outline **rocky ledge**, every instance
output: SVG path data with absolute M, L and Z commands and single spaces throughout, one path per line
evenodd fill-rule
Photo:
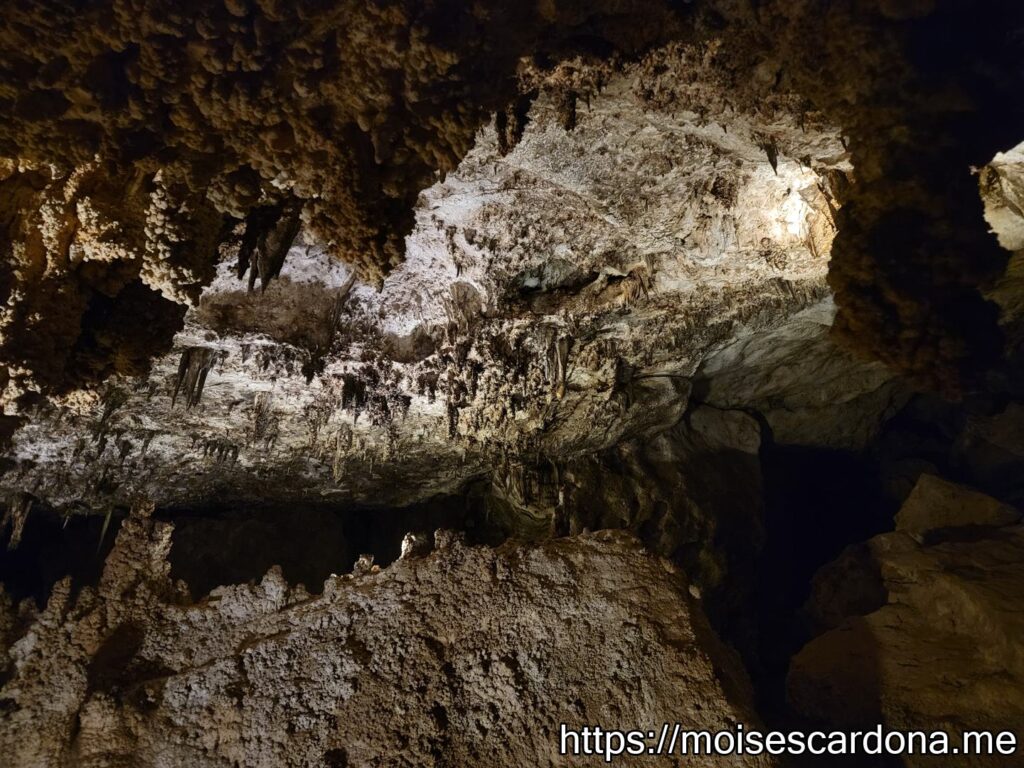
M 14 765 L 237 766 L 552 765 L 559 764 L 559 728 L 612 723 L 657 727 L 668 721 L 699 729 L 723 729 L 737 722 L 756 723 L 749 683 L 737 656 L 716 638 L 680 570 L 648 554 L 628 534 L 602 533 L 549 542 L 539 547 L 469 548 L 449 531 L 409 540 L 405 557 L 383 570 L 364 558 L 354 573 L 329 577 L 318 596 L 288 585 L 274 568 L 256 585 L 220 588 L 196 604 L 169 577 L 170 524 L 154 521 L 139 507 L 124 524 L 98 585 L 73 596 L 63 581 L 39 614 L 3 612 L 2 638 L 18 625 L 0 698 L 5 724 L 0 731 L 0 747 Z M 747 758 L 732 765 L 768 766 L 767 758 Z

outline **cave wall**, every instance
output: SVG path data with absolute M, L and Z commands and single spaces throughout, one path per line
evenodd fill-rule
M 0 590 L 0 747 L 22 764 L 384 763 L 398 753 L 477 763 L 496 737 L 513 747 L 496 759 L 524 765 L 551 760 L 557 719 L 755 722 L 742 669 L 702 615 L 756 667 L 767 643 L 785 662 L 804 629 L 791 604 L 807 568 L 843 537 L 871 535 L 886 504 L 904 503 L 897 528 L 845 553 L 818 577 L 809 612 L 817 634 L 792 663 L 788 693 L 798 716 L 845 725 L 879 720 L 898 727 L 1013 727 L 1019 678 L 1020 529 L 1013 516 L 1021 498 L 1020 150 L 1021 7 L 1018 3 L 891 0 L 581 4 L 230 2 L 197 5 L 112 0 L 83 7 L 16 1 L 0 38 L 0 217 L 0 489 L 8 499 L 1 527 L 14 547 L 40 516 L 113 540 L 108 524 L 131 509 L 96 585 L 37 579 L 42 611 Z M 456 492 L 475 494 L 490 525 L 533 542 L 478 550 L 440 533 L 436 552 L 414 535 L 397 564 L 378 569 L 336 525 L 286 511 L 310 498 L 367 515 Z M 312 520 L 322 535 L 304 580 L 318 580 L 331 557 L 355 573 L 299 588 L 290 568 L 244 584 L 283 554 L 218 541 L 259 529 L 258 520 L 212 516 L 177 533 L 194 560 L 169 556 L 172 510 L 241 509 L 267 502 L 270 531 Z M 857 512 L 828 496 L 856 483 L 875 507 L 854 520 L 828 520 Z M 945 496 L 961 498 L 939 526 L 919 523 Z M 971 483 L 998 499 L 983 501 L 933 475 Z M 837 489 L 798 474 L 836 467 Z M 205 546 L 233 553 L 200 573 Z M 804 505 L 781 524 L 770 516 L 795 499 Z M 937 657 L 949 672 L 938 681 L 927 673 Z M 395 713 L 396 688 L 410 707 Z
M 1 129 L 0 297 L 4 302 L 2 406 L 8 413 L 33 401 L 37 393 L 56 395 L 115 373 L 139 373 L 150 358 L 163 352 L 180 325 L 183 303 L 192 303 L 213 277 L 219 243 L 229 240 L 234 226 L 245 228 L 241 248 L 258 253 L 252 268 L 269 280 L 288 246 L 299 211 L 316 238 L 373 284 L 401 261 L 417 195 L 468 153 L 479 127 L 516 92 L 516 70 L 520 57 L 591 46 L 630 53 L 670 36 L 679 25 L 661 4 L 509 4 L 317 2 L 142 3 L 112 0 L 84 8 L 57 2 L 13 2 L 0 42 L 0 104 L 8 117 Z M 115 326 L 133 315 L 148 318 L 152 342 Z M 131 314 L 117 316 L 133 301 Z
M 1022 513 L 978 491 L 924 474 L 896 517 L 896 530 L 851 547 L 816 575 L 808 608 L 819 634 L 794 657 L 789 674 L 789 695 L 795 706 L 805 714 L 845 729 L 881 724 L 900 731 L 944 729 L 957 743 L 965 730 L 1014 731 L 1021 721 L 1020 692 L 1022 669 L 1018 644 L 1022 585 Z M 973 766 L 1021 766 L 1021 755 L 961 756 L 962 764 Z M 907 766 L 930 765 L 935 759 L 919 755 L 903 758 Z

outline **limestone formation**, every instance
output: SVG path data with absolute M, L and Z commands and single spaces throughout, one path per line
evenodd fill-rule
M 637 14 L 613 2 L 604 7 L 571 3 L 477 5 L 361 2 L 213 2 L 183 12 L 177 0 L 106 0 L 85 10 L 59 3 L 16 2 L 8 9 L 0 43 L 0 103 L 7 118 L 0 127 L 0 296 L 4 305 L 0 405 L 8 412 L 75 385 L 94 383 L 113 373 L 142 372 L 151 357 L 162 354 L 181 321 L 180 302 L 193 302 L 214 274 L 219 245 L 234 242 L 263 285 L 276 274 L 302 217 L 320 242 L 374 283 L 401 260 L 418 193 L 457 165 L 495 109 L 516 98 L 516 72 L 521 56 L 574 53 L 575 29 L 586 26 L 602 43 L 627 55 L 669 37 L 678 25 L 662 3 L 635 3 Z M 144 315 L 153 338 L 148 342 L 108 323 L 109 299 L 121 308 L 133 301 L 132 315 Z
M 553 96 L 539 93 L 517 146 L 503 155 L 495 131 L 486 129 L 457 169 L 421 195 L 404 263 L 394 269 L 377 292 L 329 255 L 329 246 L 305 229 L 267 290 L 251 294 L 237 279 L 238 253 L 225 252 L 213 281 L 187 315 L 173 352 L 157 359 L 148 377 L 113 377 L 104 386 L 36 413 L 15 437 L 12 470 L 0 481 L 13 492 L 30 492 L 61 510 L 78 503 L 128 505 L 138 492 L 165 506 L 218 498 L 282 501 L 317 495 L 339 503 L 405 504 L 457 489 L 510 463 L 567 460 L 676 423 L 687 407 L 691 380 L 709 355 L 720 361 L 737 338 L 776 346 L 774 333 L 792 335 L 791 354 L 807 361 L 813 348 L 829 360 L 837 386 L 857 375 L 865 382 L 854 429 L 867 430 L 898 401 L 890 372 L 835 351 L 830 344 L 826 277 L 835 206 L 831 185 L 850 171 L 837 129 L 807 114 L 796 97 L 776 96 L 769 114 L 728 104 L 727 89 L 739 86 L 716 48 L 673 46 L 603 75 L 602 85 L 579 110 L 571 133 L 561 128 Z M 798 375 L 786 382 L 774 374 L 764 396 L 808 400 Z M 772 167 L 759 146 L 768 119 L 779 150 Z M 752 383 L 770 375 L 735 363 L 732 375 Z M 808 323 L 797 313 L 823 302 L 820 320 Z
M 99 584 L 72 598 L 66 582 L 58 586 L 45 609 L 8 643 L 13 666 L 0 694 L 4 714 L 0 747 L 12 765 L 250 766 L 559 765 L 572 758 L 559 758 L 559 724 L 646 727 L 674 721 L 692 728 L 723 729 L 738 721 L 754 725 L 749 686 L 736 657 L 717 640 L 687 589 L 684 576 L 666 561 L 650 556 L 629 535 L 605 533 L 564 539 L 537 547 L 470 548 L 449 532 L 437 532 L 435 551 L 379 569 L 329 578 L 320 597 L 288 586 L 274 569 L 257 584 L 218 589 L 205 601 L 192 604 L 170 580 L 166 559 L 172 526 L 138 514 L 126 520 Z M 768 766 L 769 758 L 731 760 L 730 765 Z
M 922 474 L 911 494 L 905 502 L 896 518 L 896 529 L 918 535 L 949 528 L 976 526 L 998 527 L 1012 525 L 1020 520 L 1021 515 L 1019 511 L 986 495 L 944 480 L 931 474 Z
M 758 455 L 762 439 L 758 423 L 747 414 L 699 406 L 671 429 L 623 442 L 607 450 L 571 460 L 536 464 L 510 462 L 494 472 L 486 499 L 488 519 L 512 533 L 538 538 L 554 535 L 577 535 L 588 530 L 623 529 L 636 533 L 650 550 L 677 563 L 688 575 L 718 629 L 735 646 L 750 652 L 753 641 L 753 625 L 747 608 L 755 590 L 755 566 L 763 540 L 761 475 Z
M 860 359 L 837 343 L 831 333 L 836 308 L 830 298 L 796 313 L 790 321 L 765 333 L 741 328 L 734 340 L 709 355 L 702 363 L 694 383 L 697 398 L 718 408 L 753 409 L 763 416 L 778 443 L 858 451 L 864 449 L 879 433 L 880 426 L 906 403 L 911 390 L 903 380 L 896 378 L 884 364 Z
M 1008 332 L 1011 343 L 1019 344 L 1024 337 L 1024 305 L 1022 301 L 1024 282 L 1024 145 L 1018 145 L 1007 151 L 998 153 L 979 173 L 979 186 L 985 207 L 985 218 L 998 238 L 1000 245 L 1012 254 L 1005 273 L 990 290 L 989 296 L 1001 306 L 1000 323 Z
M 837 127 L 844 147 L 828 153 L 857 167 L 857 184 L 830 171 L 821 195 L 839 219 L 817 220 L 803 235 L 813 251 L 838 238 L 829 278 L 837 297 L 839 338 L 917 379 L 957 394 L 1003 354 L 996 306 L 981 295 L 1003 274 L 1007 258 L 978 218 L 977 189 L 969 172 L 1015 146 L 1021 71 L 1013 41 L 1021 28 L 1020 8 L 995 0 L 976 8 L 955 4 L 871 2 L 831 4 L 826 14 L 814 0 L 746 4 L 723 0 L 689 3 L 501 3 L 225 2 L 182 13 L 171 0 L 105 0 L 82 12 L 59 3 L 15 2 L 0 41 L 0 101 L 8 117 L 0 128 L 0 175 L 3 186 L 3 406 L 6 413 L 116 373 L 141 372 L 181 325 L 181 302 L 192 302 L 213 276 L 220 245 L 239 247 L 242 269 L 263 282 L 273 278 L 301 217 L 313 238 L 375 285 L 402 260 L 420 192 L 455 168 L 473 147 L 480 128 L 497 113 L 497 157 L 506 156 L 525 134 L 537 98 L 546 102 L 560 131 L 573 133 L 614 74 L 643 60 L 637 95 L 646 106 L 726 130 L 737 114 L 747 115 L 758 156 L 774 173 L 787 156 L 821 173 L 822 157 L 805 146 L 824 125 Z M 112 326 L 113 298 L 153 330 L 151 344 Z M 626 295 L 648 292 L 638 272 L 616 289 Z M 670 153 L 648 159 L 655 176 L 676 163 Z M 934 68 L 920 63 L 920 51 L 940 47 L 944 53 Z M 647 206 L 654 188 L 630 198 L 635 206 Z M 728 199 L 734 186 L 724 177 L 714 190 Z M 763 255 L 775 264 L 780 258 L 770 237 Z M 681 78 L 665 78 L 680 57 L 685 59 Z

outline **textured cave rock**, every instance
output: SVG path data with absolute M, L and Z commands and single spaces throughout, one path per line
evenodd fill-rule
M 536 547 L 469 548 L 451 533 L 436 533 L 436 550 L 392 565 L 329 578 L 319 598 L 289 587 L 274 569 L 257 584 L 219 589 L 207 600 L 193 604 L 169 577 L 167 559 L 172 526 L 151 519 L 142 507 L 124 523 L 98 586 L 71 600 L 65 581 L 38 617 L 11 633 L 11 610 L 4 610 L 4 635 L 12 663 L 0 695 L 4 713 L 0 747 L 13 764 L 249 766 L 486 764 L 515 766 L 559 764 L 557 736 L 560 723 L 620 722 L 635 725 L 678 721 L 692 728 L 723 728 L 737 721 L 756 723 L 745 675 L 735 656 L 715 638 L 680 573 L 666 561 L 650 556 L 627 534 L 606 533 L 559 540 Z M 767 758 L 737 758 L 733 765 L 770 765 Z
M 701 592 L 705 608 L 719 633 L 747 654 L 752 651 L 754 630 L 749 610 L 754 590 L 755 571 L 762 542 L 762 487 L 759 455 L 761 436 L 758 422 L 744 413 L 699 406 L 671 429 L 626 441 L 603 451 L 557 463 L 545 462 L 538 465 L 511 463 L 494 472 L 486 500 L 488 521 L 520 536 L 576 535 L 587 530 L 625 529 L 637 534 L 648 549 L 675 562 Z
M 996 0 L 777 0 L 450 2 L 104 0 L 85 4 L 13 0 L 0 33 L 0 480 L 5 587 L 0 588 L 0 749 L 16 765 L 235 765 L 556 764 L 557 723 L 756 725 L 741 658 L 756 677 L 766 713 L 789 725 L 795 714 L 778 704 L 789 657 L 809 639 L 798 611 L 813 570 L 858 540 L 815 579 L 809 613 L 815 634 L 789 667 L 789 700 L 809 723 L 950 729 L 1019 727 L 1024 533 L 1016 507 L 1024 503 L 1024 217 L 1023 4 Z M 453 524 L 499 547 L 471 548 L 453 534 L 423 534 Z M 39 555 L 31 576 L 6 579 Z
M 103 387 L 34 409 L 14 439 L 4 489 L 29 493 L 64 511 L 127 505 L 142 492 L 162 506 L 265 499 L 285 501 L 319 495 L 328 501 L 402 505 L 459 487 L 509 464 L 573 458 L 676 423 L 687 407 L 690 382 L 707 356 L 731 342 L 779 330 L 796 314 L 827 299 L 825 276 L 834 218 L 833 183 L 850 171 L 838 133 L 783 92 L 757 106 L 727 101 L 739 75 L 719 61 L 718 48 L 674 45 L 608 74 L 600 92 L 580 103 L 571 133 L 562 126 L 557 98 L 541 93 L 517 147 L 503 156 L 494 130 L 486 129 L 458 168 L 421 195 L 404 263 L 391 272 L 380 292 L 356 280 L 307 229 L 264 294 L 250 292 L 236 279 L 234 253 L 225 253 L 210 286 L 187 315 L 173 353 L 157 359 L 148 377 L 115 376 Z M 884 388 L 885 372 L 830 350 L 827 319 L 798 324 L 790 354 L 808 356 L 820 346 L 834 376 L 863 376 L 865 389 Z M 867 425 L 890 405 L 885 396 L 873 399 L 854 419 Z M 772 397 L 794 389 L 794 408 L 804 385 L 796 381 L 775 386 Z M 777 153 L 766 154 L 762 133 L 771 125 Z
M 133 172 L 159 176 L 199 192 L 219 211 L 241 219 L 258 207 L 292 195 L 308 202 L 307 215 L 312 227 L 340 253 L 375 276 L 396 264 L 412 220 L 412 202 L 438 171 L 450 171 L 468 150 L 480 125 L 516 91 L 516 68 L 523 55 L 552 55 L 586 48 L 629 53 L 670 37 L 679 24 L 662 3 L 597 3 L 553 2 L 544 4 L 369 2 L 215 2 L 182 9 L 176 2 L 108 0 L 83 11 L 58 3 L 14 3 L 2 40 L 0 96 L 11 114 L 0 132 L 0 149 L 8 156 L 71 167 L 90 162 L 94 155 Z
M 1019 346 L 1024 339 L 1024 145 L 1018 145 L 1009 151 L 1001 152 L 981 171 L 979 185 L 985 208 L 985 217 L 1003 248 L 1012 254 L 1005 275 L 989 290 L 989 295 L 1001 308 L 1000 322 L 1007 331 L 1010 342 Z
M 725 0 L 680 4 L 547 2 L 540 4 L 233 2 L 204 4 L 185 14 L 173 2 L 109 0 L 80 11 L 60 3 L 14 2 L 0 45 L 0 100 L 9 116 L 0 129 L 3 196 L 3 405 L 6 414 L 116 373 L 137 372 L 164 350 L 187 302 L 213 277 L 220 244 L 232 244 L 269 279 L 276 270 L 299 211 L 312 238 L 374 283 L 402 260 L 420 192 L 456 166 L 474 146 L 480 126 L 496 114 L 498 156 L 507 155 L 536 116 L 534 99 L 546 100 L 561 131 L 574 131 L 610 78 L 643 60 L 637 92 L 643 106 L 725 129 L 738 120 L 772 168 L 787 156 L 830 176 L 826 200 L 837 219 L 814 224 L 839 233 L 828 280 L 836 293 L 838 338 L 906 374 L 954 396 L 975 384 L 1003 353 L 997 306 L 983 297 L 1005 270 L 1006 256 L 983 225 L 972 169 L 1020 141 L 1020 6 L 995 0 L 978 3 L 831 2 L 825 12 L 815 0 L 744 3 Z M 824 125 L 843 135 L 841 155 L 857 169 L 855 183 L 830 169 L 810 143 Z M 123 293 L 153 331 L 151 343 L 120 327 L 106 303 Z M 670 153 L 647 162 L 645 172 L 662 176 L 676 162 Z M 686 239 L 685 230 L 669 217 L 655 228 Z M 650 194 L 633 194 L 632 205 L 647 205 Z M 724 179 L 715 194 L 731 194 Z
M 66 173 L 49 164 L 21 162 L 0 168 L 0 252 L 4 256 L 0 272 L 0 295 L 5 303 L 0 313 L 0 363 L 0 404 L 9 413 L 37 399 L 39 394 L 68 395 L 79 387 L 98 384 L 112 375 L 144 375 L 153 356 L 169 351 L 174 333 L 180 329 L 187 303 L 197 300 L 202 287 L 212 278 L 223 222 L 213 207 L 183 187 L 166 184 L 159 175 L 149 180 L 94 161 Z
M 996 527 L 1007 526 L 1020 521 L 1020 514 L 1017 510 L 986 495 L 944 480 L 933 475 L 923 473 L 895 519 L 897 530 L 921 535 L 930 531 L 974 525 Z
M 751 410 L 763 417 L 777 444 L 861 451 L 877 437 L 882 423 L 906 403 L 911 389 L 881 362 L 862 360 L 837 343 L 831 333 L 836 312 L 832 299 L 826 299 L 799 312 L 787 322 L 767 332 L 740 332 L 731 342 L 716 350 L 703 361 L 694 382 L 695 397 L 714 407 Z
M 923 474 L 933 475 L 975 488 L 1004 503 L 1020 508 L 1024 505 L 1024 478 L 1020 470 L 1024 452 L 1024 393 L 1018 384 L 1005 391 L 998 390 L 994 393 L 980 393 L 967 402 L 955 404 L 930 394 L 916 394 L 884 425 L 869 450 L 877 460 L 888 497 L 899 504 L 906 500 Z
M 838 309 L 836 337 L 921 383 L 954 397 L 977 385 L 984 372 L 997 363 L 1004 351 L 996 304 L 985 299 L 982 292 L 1004 274 L 1007 257 L 982 221 L 974 171 L 1020 142 L 1021 106 L 1017 98 L 1023 76 L 1019 39 L 1024 13 L 1018 4 L 995 1 L 968 5 L 954 2 L 896 3 L 842 3 L 786 2 L 758 6 L 755 23 L 739 32 L 756 37 L 758 31 L 771 35 L 772 64 L 780 85 L 800 93 L 843 129 L 856 175 L 855 183 L 844 189 L 829 277 Z M 756 41 L 733 39 L 738 50 L 756 48 Z
M 32 402 L 34 392 L 53 396 L 161 355 L 180 322 L 179 302 L 193 302 L 213 276 L 219 244 L 231 240 L 234 226 L 244 227 L 241 247 L 272 263 L 288 245 L 278 222 L 303 218 L 321 242 L 374 283 L 400 261 L 418 193 L 456 165 L 472 146 L 478 128 L 517 93 L 517 69 L 523 56 L 560 57 L 577 51 L 632 54 L 671 37 L 679 24 L 661 3 L 508 3 L 226 2 L 192 4 L 108 0 L 83 8 L 58 2 L 13 2 L 0 41 L 0 103 L 5 115 L 0 137 L 0 297 L 5 305 L 0 403 L 8 412 Z M 139 298 L 137 310 L 165 323 L 150 323 L 151 343 L 89 315 L 96 303 L 144 285 L 162 295 Z M 75 348 L 82 344 L 93 359 L 78 361 Z
M 990 413 L 980 413 L 969 418 L 954 447 L 955 458 L 973 480 L 990 492 L 1019 507 L 1024 506 L 1024 480 L 1019 469 L 1024 456 L 1024 402 L 1012 401 Z
M 889 729 L 918 730 L 944 729 L 953 735 L 968 730 L 1016 730 L 1024 716 L 1019 694 L 1024 676 L 1019 644 L 1024 603 L 1024 525 L 997 525 L 1010 520 L 997 501 L 966 488 L 944 483 L 945 505 L 935 502 L 937 480 L 923 478 L 900 512 L 904 522 L 915 521 L 914 533 L 900 529 L 851 548 L 816 575 L 809 611 L 822 632 L 793 659 L 787 686 L 792 703 L 806 716 L 844 728 L 884 723 Z M 958 758 L 959 764 L 976 766 L 1024 766 L 1024 755 L 1013 756 Z M 928 757 L 904 757 L 907 766 L 930 765 Z
M 892 45 L 901 49 L 886 65 L 869 55 L 860 60 L 860 73 L 845 80 L 866 87 L 856 98 L 836 107 L 850 140 L 851 160 L 859 173 L 836 223 L 842 235 L 836 241 L 829 279 L 839 307 L 837 330 L 841 338 L 917 380 L 954 396 L 977 385 L 981 374 L 998 362 L 1004 351 L 997 306 L 980 293 L 1003 275 L 1008 257 L 982 223 L 976 181 L 970 172 L 1019 141 L 1020 107 L 1008 94 L 1020 89 L 1020 52 L 1012 42 L 1012 31 L 1021 29 L 1020 9 L 1001 3 L 986 3 L 981 7 L 941 2 L 930 16 L 882 32 L 857 24 L 841 32 L 849 44 L 860 35 L 869 34 L 873 53 Z M 890 76 L 873 80 L 867 71 L 882 65 Z M 941 47 L 942 57 L 928 54 Z

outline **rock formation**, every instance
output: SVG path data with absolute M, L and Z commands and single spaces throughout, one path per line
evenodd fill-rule
M 176 337 L 174 353 L 156 359 L 148 377 L 115 377 L 89 395 L 43 408 L 15 438 L 10 484 L 63 508 L 74 502 L 127 505 L 138 492 L 165 506 L 215 497 L 289 500 L 322 493 L 333 500 L 401 504 L 457 489 L 466 481 L 510 462 L 577 456 L 677 422 L 686 406 L 692 376 L 719 345 L 773 331 L 801 310 L 827 301 L 827 259 L 834 230 L 831 180 L 850 171 L 837 131 L 797 112 L 801 104 L 781 99 L 771 114 L 779 152 L 771 164 L 760 146 L 764 118 L 713 102 L 696 115 L 691 101 L 706 92 L 723 99 L 714 50 L 671 47 L 611 74 L 579 110 L 571 133 L 560 126 L 555 99 L 540 95 L 517 147 L 502 157 L 495 132 L 488 129 L 456 170 L 422 194 L 403 265 L 394 269 L 379 292 L 357 281 L 307 229 L 266 292 L 251 294 L 238 282 L 230 253 Z M 837 375 L 865 375 L 867 389 L 879 388 L 893 375 L 835 350 L 827 341 L 830 313 L 825 306 L 820 320 L 789 332 L 836 358 Z M 706 73 L 683 94 L 670 90 L 701 60 Z M 886 388 L 866 408 L 882 413 L 889 404 Z
M 138 511 L 124 523 L 98 586 L 72 598 L 64 581 L 10 650 L 13 663 L 0 697 L 5 714 L 0 746 L 14 765 L 150 766 L 461 765 L 557 765 L 559 725 L 683 722 L 685 727 L 719 730 L 737 721 L 755 723 L 747 680 L 736 656 L 717 641 L 679 570 L 645 553 L 629 535 L 605 533 L 554 541 L 539 547 L 469 548 L 450 532 L 437 531 L 433 551 L 404 558 L 387 568 L 328 578 L 319 597 L 289 586 L 274 569 L 256 585 L 219 589 L 203 602 L 193 603 L 169 579 L 167 561 L 171 528 Z M 751 757 L 730 764 L 765 767 L 770 760 Z
M 795 656 L 789 678 L 789 694 L 800 711 L 840 727 L 860 727 L 881 722 L 893 730 L 932 730 L 941 728 L 956 736 L 966 730 L 1016 730 L 1024 713 L 1019 695 L 1024 674 L 1017 641 L 1021 631 L 1020 603 L 1024 590 L 1024 528 L 1016 523 L 1021 518 L 982 494 L 924 476 L 900 512 L 897 530 L 850 549 L 816 576 L 809 610 L 824 632 Z M 960 764 L 974 766 L 1023 765 L 1021 757 L 960 757 Z M 930 765 L 929 757 L 905 757 L 905 765 Z
M 1024 5 L 1002 0 L 626 0 L 509 2 L 433 0 L 227 0 L 194 4 L 159 0 L 11 0 L 0 36 L 0 746 L 14 765 L 555 765 L 559 722 L 629 727 L 746 725 L 990 729 L 1020 727 L 1022 666 L 1017 649 L 1024 486 L 1024 54 Z
M 667 3 L 547 3 L 512 9 L 505 4 L 326 3 L 226 2 L 183 15 L 172 2 L 109 0 L 81 14 L 58 4 L 17 3 L 0 45 L 0 98 L 10 114 L 0 133 L 4 189 L 5 412 L 115 372 L 133 372 L 163 350 L 180 321 L 180 306 L 211 280 L 220 244 L 234 242 L 257 261 L 279 262 L 299 210 L 313 238 L 374 283 L 401 261 L 419 192 L 456 167 L 473 146 L 479 128 L 497 110 L 498 154 L 506 154 L 522 136 L 538 94 L 550 100 L 558 126 L 571 132 L 612 73 L 650 49 L 638 96 L 652 109 L 688 114 L 700 125 L 725 125 L 746 113 L 757 148 L 774 170 L 785 155 L 821 171 L 821 156 L 805 145 L 822 124 L 838 127 L 859 183 L 829 184 L 828 200 L 847 202 L 830 280 L 839 304 L 838 329 L 845 340 L 919 379 L 957 392 L 1001 354 L 996 307 L 979 293 L 1002 274 L 1006 258 L 979 222 L 976 188 L 966 168 L 980 167 L 1021 139 L 1013 130 L 1020 76 L 1012 40 L 1022 27 L 1017 8 L 992 0 L 979 12 L 942 2 L 840 4 L 823 14 L 817 2 L 773 2 L 751 7 L 728 0 L 709 1 L 680 12 Z M 151 349 L 104 326 L 112 310 L 103 303 L 128 290 L 115 306 L 133 303 L 157 331 Z M 937 67 L 918 61 L 929 45 L 944 49 Z M 925 266 L 926 280 L 903 278 L 908 263 Z M 663 77 L 681 55 L 685 60 L 682 77 Z M 26 354 L 29 338 L 51 354 Z M 824 86 L 823 70 L 844 87 Z M 797 140 L 787 118 L 805 135 Z

